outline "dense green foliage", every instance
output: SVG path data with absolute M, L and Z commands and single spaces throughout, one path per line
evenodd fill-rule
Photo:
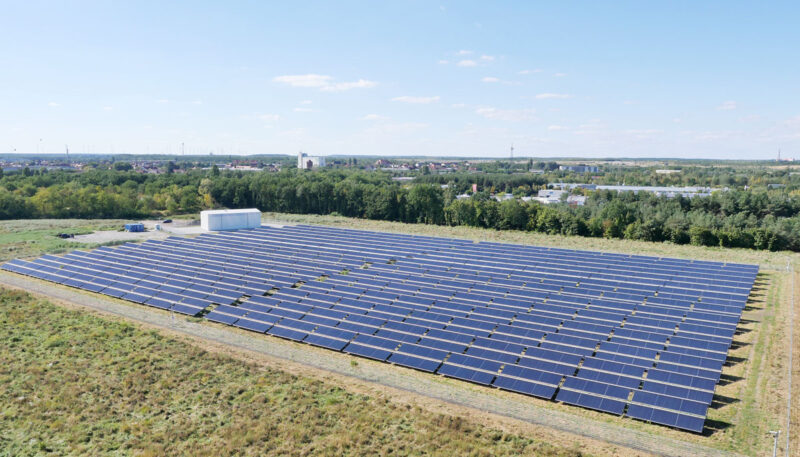
M 514 200 L 499 202 L 489 197 L 492 192 L 532 195 L 554 176 L 514 173 L 461 173 L 420 176 L 411 184 L 394 181 L 387 172 L 334 169 L 311 172 L 289 169 L 279 172 L 220 172 L 217 168 L 158 174 L 141 174 L 116 165 L 117 169 L 98 169 L 80 173 L 56 172 L 8 173 L 0 179 L 0 219 L 38 218 L 140 218 L 165 214 L 190 213 L 219 206 L 233 208 L 256 207 L 264 211 L 306 214 L 340 214 L 345 216 L 392 221 L 474 226 L 504 230 L 525 230 L 556 234 L 615 238 L 700 245 L 800 251 L 800 192 L 796 178 L 781 170 L 784 187 L 773 189 L 764 186 L 747 189 L 736 187 L 705 197 L 668 199 L 647 193 L 587 192 L 586 206 L 545 205 Z M 683 180 L 672 184 L 706 184 L 724 179 L 711 167 L 697 167 L 678 175 L 659 175 L 659 182 L 644 182 L 649 170 L 628 169 L 624 176 L 628 183 L 668 184 L 665 180 Z M 468 199 L 455 199 L 473 184 L 477 184 L 480 191 Z M 768 171 L 758 169 L 747 178 L 749 183 Z
M 0 289 L 0 388 L 0 456 L 35 456 L 44 455 L 229 456 L 384 455 L 489 456 L 531 455 L 553 457 L 586 455 L 578 452 L 484 426 L 460 417 L 430 412 L 413 405 L 393 403 L 382 394 L 370 396 L 347 391 L 332 384 L 238 361 L 223 355 L 208 353 L 187 343 L 130 325 L 54 306 L 23 293 Z

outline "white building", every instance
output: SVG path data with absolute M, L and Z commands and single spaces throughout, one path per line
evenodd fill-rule
M 317 156 L 310 156 L 302 152 L 298 152 L 298 169 L 310 169 L 322 167 L 326 167 L 325 157 Z
M 211 231 L 222 231 L 229 230 L 248 229 L 260 227 L 261 223 L 261 212 L 257 209 L 254 208 L 250 209 L 214 210 L 201 211 L 201 226 L 204 230 Z

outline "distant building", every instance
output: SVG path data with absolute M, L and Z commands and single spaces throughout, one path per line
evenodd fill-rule
M 681 173 L 681 170 L 675 169 L 658 169 L 654 171 L 657 173 L 655 174 L 672 174 Z
M 568 205 L 573 206 L 584 206 L 586 202 L 586 196 L 576 195 L 571 195 L 569 196 L 568 196 L 566 201 Z
M 577 173 L 595 173 L 599 171 L 599 167 L 595 166 L 585 165 L 560 165 L 558 170 L 565 171 L 569 171 Z
M 312 169 L 316 168 L 325 167 L 326 165 L 325 157 L 317 156 L 310 156 L 302 152 L 298 152 L 298 169 Z
M 578 183 L 566 183 L 560 182 L 558 183 L 549 183 L 548 186 L 549 187 L 557 189 L 562 189 L 571 190 L 575 188 L 580 188 L 590 190 L 596 190 L 598 186 L 596 184 Z
M 546 190 L 539 190 L 537 196 L 533 199 L 543 204 L 549 204 L 560 203 L 563 195 L 567 193 L 567 191 L 561 190 L 553 190 L 550 189 Z
M 514 197 L 512 193 L 505 193 L 501 194 L 497 194 L 492 197 L 499 202 L 501 202 L 514 199 Z

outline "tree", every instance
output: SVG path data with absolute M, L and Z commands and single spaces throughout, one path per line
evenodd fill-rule
M 412 187 L 408 195 L 408 203 L 409 215 L 412 222 L 419 222 L 431 224 L 441 224 L 444 222 L 443 211 L 443 197 L 441 187 L 423 184 L 419 184 Z
M 168 161 L 165 167 L 165 173 L 168 175 L 172 175 L 177 167 L 177 165 L 172 161 Z

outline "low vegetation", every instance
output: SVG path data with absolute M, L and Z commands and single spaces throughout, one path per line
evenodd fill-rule
M 154 332 L 43 302 L 24 293 L 1 290 L 0 295 L 0 409 L 0 456 L 64 455 L 128 455 L 151 456 L 180 455 L 210 456 L 259 455 L 390 455 L 501 456 L 507 455 L 574 456 L 582 454 L 473 423 L 467 418 L 431 413 L 416 407 L 394 403 L 385 398 L 355 394 L 319 381 L 249 364 L 221 355 L 209 353 L 189 344 Z
M 78 248 L 87 248 L 96 247 L 92 244 L 85 244 L 59 238 L 56 234 L 65 233 L 77 235 L 89 233 L 98 230 L 119 230 L 124 222 L 112 220 L 96 220 L 22 220 L 0 221 L 0 262 L 18 258 L 32 257 L 45 253 L 59 253 Z

